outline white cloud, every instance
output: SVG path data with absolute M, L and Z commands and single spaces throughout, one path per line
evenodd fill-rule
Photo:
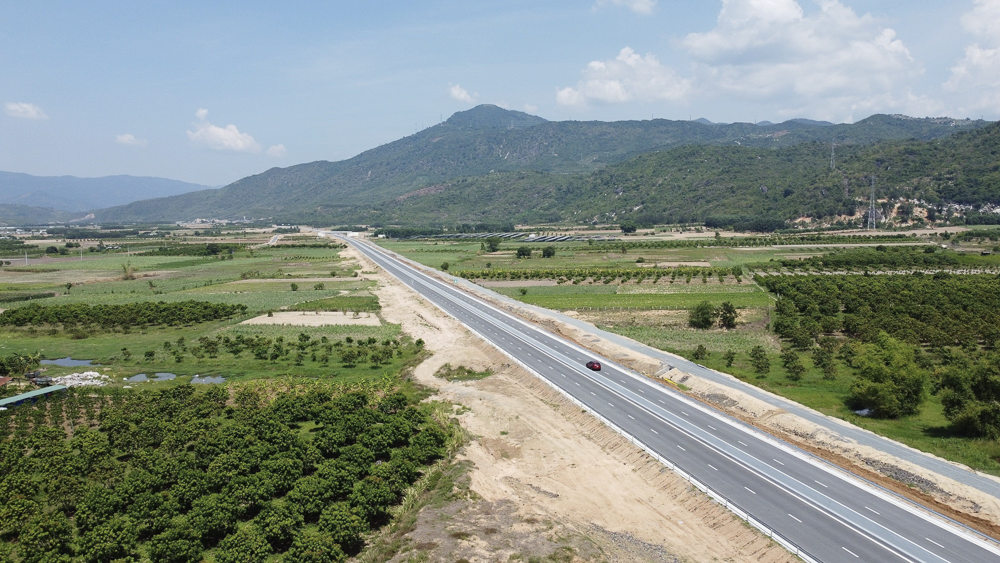
M 523 107 L 525 111 L 529 113 L 533 113 L 538 111 L 538 106 L 533 105 L 529 103 L 525 103 Z
M 474 97 L 465 89 L 459 84 L 454 84 L 449 86 L 449 93 L 452 99 L 465 103 L 471 104 L 475 102 Z
M 958 112 L 967 115 L 971 112 L 986 112 L 995 117 L 1000 111 L 1000 0 L 975 0 L 975 7 L 961 18 L 963 28 L 976 38 L 976 42 L 966 46 L 964 56 L 951 70 L 951 76 L 944 86 L 945 91 L 955 92 L 960 105 Z
M 16 102 L 7 102 L 5 105 L 5 111 L 9 116 L 17 118 L 39 120 L 47 119 L 50 117 L 40 107 L 32 103 Z
M 143 147 L 147 145 L 148 143 L 146 139 L 137 138 L 131 134 L 122 134 L 116 136 L 116 142 L 123 145 L 130 146 L 138 146 Z
M 645 15 L 651 14 L 658 1 L 656 0 L 598 0 L 597 6 L 601 6 L 610 4 L 613 5 L 626 7 L 634 12 Z
M 277 158 L 281 158 L 285 156 L 287 152 L 286 148 L 282 143 L 277 145 L 273 145 L 267 149 L 266 154 L 271 157 Z
M 194 131 L 187 131 L 187 135 L 194 146 L 223 151 L 258 153 L 262 150 L 261 145 L 254 140 L 252 136 L 246 133 L 241 133 L 235 125 L 230 124 L 223 128 L 215 125 L 207 121 L 208 110 L 200 109 L 196 112 L 196 116 L 199 120 Z
M 619 103 L 662 100 L 681 103 L 697 99 L 752 101 L 766 105 L 778 115 L 852 120 L 855 113 L 886 111 L 932 113 L 941 104 L 912 94 L 909 87 L 923 71 L 893 29 L 880 26 L 868 13 L 860 16 L 838 0 L 815 0 L 819 9 L 807 14 L 797 0 L 724 0 L 714 29 L 690 34 L 676 44 L 688 58 L 689 69 L 683 76 L 669 66 L 661 64 L 652 53 L 641 57 L 627 47 L 614 59 L 591 62 L 583 72 L 584 78 L 576 87 L 559 89 L 556 100 L 562 105 L 579 106 L 592 102 Z
M 629 47 L 624 47 L 616 58 L 603 61 L 592 61 L 583 72 L 584 78 L 574 87 L 563 88 L 557 92 L 557 102 L 564 106 L 584 106 L 591 101 L 607 103 L 620 103 L 634 101 L 653 101 L 657 100 L 682 101 L 691 89 L 691 81 L 680 77 L 672 68 L 662 65 L 652 53 L 641 57 Z

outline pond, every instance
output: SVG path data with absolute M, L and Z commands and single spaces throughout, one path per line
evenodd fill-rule
M 152 381 L 165 381 L 177 378 L 176 374 L 164 372 L 158 372 L 151 378 L 144 373 L 135 375 L 125 380 L 128 381 L 133 382 Z
M 63 358 L 50 360 L 41 360 L 40 364 L 53 365 L 64 367 L 73 367 L 86 366 L 101 365 L 99 364 L 94 364 L 92 360 L 75 360 L 70 357 Z
M 225 382 L 225 378 L 221 376 L 205 376 L 195 375 L 190 382 L 193 384 L 220 384 Z

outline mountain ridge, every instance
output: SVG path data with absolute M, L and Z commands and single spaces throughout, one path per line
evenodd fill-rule
M 876 114 L 855 124 L 817 125 L 794 120 L 762 127 L 747 123 L 708 125 L 694 121 L 651 120 L 610 122 L 588 121 L 552 121 L 486 104 L 455 114 L 442 123 L 338 162 L 320 161 L 273 169 L 238 180 L 223 188 L 137 202 L 96 211 L 99 221 L 169 221 L 199 217 L 236 218 L 243 216 L 281 220 L 357 207 L 375 206 L 421 188 L 457 178 L 523 170 L 562 174 L 588 173 L 642 154 L 684 145 L 735 145 L 765 148 L 788 146 L 808 141 L 844 144 L 870 144 L 887 140 L 908 138 L 929 139 L 944 137 L 962 129 L 982 127 L 986 122 L 935 118 L 904 118 Z
M 0 204 L 5 204 L 54 209 L 74 213 L 126 204 L 144 199 L 173 196 L 212 187 L 164 178 L 126 175 L 117 175 L 91 178 L 71 176 L 38 176 L 22 173 L 0 171 Z

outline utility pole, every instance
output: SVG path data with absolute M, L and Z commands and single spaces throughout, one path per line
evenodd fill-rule
M 870 205 L 868 222 L 867 226 L 868 230 L 873 230 L 876 228 L 875 207 L 875 178 L 873 175 L 871 178 L 871 186 Z
M 833 170 L 835 169 L 835 146 L 836 146 L 834 142 L 832 142 L 831 145 L 831 152 L 830 169 Z

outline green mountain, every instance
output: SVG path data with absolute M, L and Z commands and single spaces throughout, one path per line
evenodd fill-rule
M 805 217 L 829 219 L 865 211 L 874 179 L 877 199 L 921 200 L 928 204 L 957 203 L 976 207 L 1000 205 L 1000 122 L 933 141 L 900 141 L 839 147 L 835 169 L 830 167 L 830 145 L 813 141 L 776 149 L 735 146 L 691 145 L 645 154 L 588 174 L 567 175 L 530 171 L 505 172 L 458 179 L 374 206 L 354 209 L 350 214 L 353 220 L 369 224 L 438 225 L 503 221 L 520 223 L 614 221 L 632 219 L 642 223 L 694 222 L 715 216 L 764 217 L 784 220 Z
M 555 174 L 586 174 L 651 151 L 661 151 L 684 145 L 709 145 L 772 148 L 791 146 L 810 141 L 858 146 L 891 139 L 934 139 L 950 135 L 957 131 L 981 127 L 986 122 L 948 119 L 924 119 L 878 115 L 848 126 L 798 120 L 763 126 L 744 123 L 718 124 L 691 121 L 553 122 L 520 112 L 484 105 L 452 115 L 447 121 L 338 163 L 322 161 L 272 169 L 240 180 L 218 190 L 199 191 L 173 197 L 146 200 L 95 212 L 100 221 L 168 221 L 198 217 L 232 218 L 241 217 L 271 217 L 277 220 L 327 219 L 334 222 L 357 214 L 357 207 L 378 206 L 409 194 L 434 193 L 437 185 L 457 178 L 527 170 Z

